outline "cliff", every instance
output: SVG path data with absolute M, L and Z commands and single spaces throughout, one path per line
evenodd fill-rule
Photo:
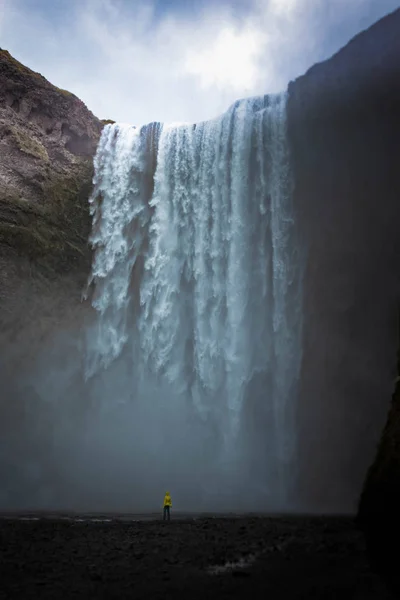
M 391 550 L 391 546 L 397 543 L 400 533 L 400 516 L 399 512 L 400 500 L 400 377 L 398 377 L 387 421 L 380 440 L 375 460 L 369 469 L 359 504 L 358 521 L 366 536 L 368 550 L 371 562 L 378 572 L 383 575 L 398 596 L 400 592 L 400 575 L 398 569 L 397 554 Z M 398 357 L 398 372 L 400 375 L 400 347 Z
M 32 71 L 18 62 L 5 50 L 0 50 L 0 366 L 2 389 L 0 397 L 0 420 L 5 424 L 13 412 L 24 413 L 23 404 L 32 409 L 38 399 L 34 394 L 25 390 L 28 365 L 36 360 L 37 353 L 51 333 L 72 322 L 79 328 L 79 315 L 83 314 L 80 300 L 82 287 L 89 271 L 91 256 L 88 239 L 91 224 L 87 201 L 92 185 L 93 158 L 103 125 L 76 96 L 52 85 L 41 75 Z M 25 419 L 29 422 L 29 412 L 25 412 Z
M 87 264 L 90 259 L 87 242 L 90 225 L 87 204 L 87 197 L 91 187 L 92 169 L 92 160 L 103 124 L 95 117 L 77 97 L 50 84 L 43 76 L 30 70 L 17 61 L 5 50 L 0 51 L 0 256 L 9 255 L 13 253 L 32 259 L 47 271 L 64 272 Z M 0 284 L 2 297 L 8 291 L 3 278 Z
M 364 527 L 369 530 L 371 514 L 381 520 L 380 536 L 369 548 L 387 559 L 390 542 L 383 537 L 394 535 L 387 523 L 396 521 L 400 504 L 400 394 L 396 392 L 377 455 L 376 450 L 388 411 L 397 371 L 396 350 L 399 343 L 397 320 L 399 289 L 400 242 L 398 231 L 400 219 L 400 11 L 396 11 L 359 35 L 331 59 L 312 68 L 289 86 L 289 131 L 295 182 L 294 197 L 303 244 L 307 251 L 307 264 L 304 282 L 304 348 L 298 417 L 301 461 L 303 466 L 299 479 L 299 492 L 305 505 L 333 510 L 355 508 L 368 466 L 375 460 L 366 480 L 361 505 Z

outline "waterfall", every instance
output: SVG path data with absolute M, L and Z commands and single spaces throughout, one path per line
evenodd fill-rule
M 285 502 L 294 476 L 296 443 L 294 420 L 297 382 L 301 355 L 301 267 L 297 245 L 286 132 L 286 94 L 239 100 L 222 116 L 200 124 L 152 125 L 138 129 L 127 125 L 108 125 L 104 128 L 95 159 L 94 189 L 90 202 L 93 221 L 91 240 L 95 254 L 89 284 L 93 288 L 92 303 L 99 316 L 88 338 L 86 372 L 88 378 L 107 368 L 125 352 L 129 354 L 132 385 L 140 397 L 140 382 L 147 380 L 160 389 L 165 385 L 193 409 L 199 420 L 218 422 L 225 451 L 239 446 L 242 419 L 254 381 L 259 381 L 257 394 L 269 408 L 270 419 L 265 424 L 265 436 L 272 438 L 274 455 L 267 458 L 277 473 L 276 480 L 269 480 L 277 489 L 281 503 Z

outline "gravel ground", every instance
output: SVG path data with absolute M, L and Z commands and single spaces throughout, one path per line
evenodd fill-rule
M 0 519 L 0 598 L 43 599 L 71 598 L 100 599 L 107 598 L 124 599 L 205 598 L 282 599 L 332 599 L 383 600 L 392 598 L 379 578 L 369 567 L 362 535 L 349 518 L 272 518 L 248 517 L 182 518 L 164 522 L 153 519 L 133 520 L 110 518 L 110 520 L 43 518 L 37 520 L 10 518 Z

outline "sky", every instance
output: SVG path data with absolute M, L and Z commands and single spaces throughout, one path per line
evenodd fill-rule
M 173 122 L 193 122 L 214 117 L 223 112 L 238 98 L 285 90 L 289 81 L 306 72 L 314 63 L 328 58 L 346 44 L 353 36 L 393 10 L 400 7 L 400 0 L 0 0 L 0 47 L 59 87 L 69 90 L 81 98 L 96 116 L 139 125 L 152 121 Z

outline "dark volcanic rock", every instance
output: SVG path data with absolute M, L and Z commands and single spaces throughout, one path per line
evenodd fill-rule
M 397 321 L 399 293 L 400 240 L 398 232 L 400 220 L 400 11 L 396 11 L 359 35 L 333 58 L 314 67 L 290 86 L 289 109 L 289 130 L 295 181 L 295 204 L 308 258 L 305 280 L 304 354 L 302 368 L 299 419 L 303 468 L 300 478 L 300 492 L 306 504 L 328 508 L 355 501 L 362 482 L 363 470 L 374 460 L 371 451 L 377 444 L 377 435 L 386 418 L 396 374 Z M 396 554 L 391 547 L 398 544 L 400 493 L 400 391 L 397 387 L 374 465 L 369 471 L 360 506 L 360 520 L 367 534 L 370 554 L 376 566 L 396 585 Z
M 396 11 L 359 35 L 331 59 L 312 68 L 289 86 L 288 120 L 295 183 L 294 198 L 303 247 L 308 254 L 304 283 L 304 352 L 302 362 L 299 408 L 299 434 L 302 469 L 299 483 L 303 506 L 325 510 L 356 507 L 359 493 L 387 414 L 396 374 L 397 310 L 399 291 L 400 239 L 398 233 L 400 218 L 400 11 Z
M 398 378 L 391 407 L 375 460 L 369 470 L 360 500 L 358 517 L 359 523 L 366 535 L 369 556 L 373 565 L 389 582 L 392 588 L 399 597 L 400 593 L 400 575 L 398 565 L 398 553 L 393 552 L 393 548 L 398 542 L 400 535 L 400 392 L 400 378 Z M 400 375 L 400 348 L 398 354 L 398 372 Z
M 109 523 L 83 523 L 43 519 L 38 521 L 0 520 L 0 560 L 4 570 L 1 589 L 6 598 L 37 598 L 39 589 L 41 598 L 175 598 L 272 598 L 290 598 L 294 600 L 306 598 L 390 599 L 380 579 L 368 568 L 362 536 L 348 519 L 257 519 L 257 528 L 250 526 L 248 518 L 234 519 L 219 518 L 210 522 L 210 528 L 219 534 L 211 545 L 200 521 L 173 520 L 166 525 L 159 521 L 135 523 L 113 521 Z M 243 527 L 247 535 L 238 537 L 239 526 Z M 325 523 L 330 524 L 330 534 L 326 536 Z M 262 544 L 257 552 L 252 552 L 258 541 Z M 285 542 L 278 547 L 281 537 Z

